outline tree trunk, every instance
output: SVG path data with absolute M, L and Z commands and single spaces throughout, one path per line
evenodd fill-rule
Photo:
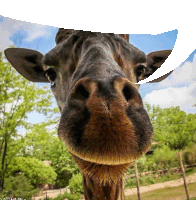
M 136 178 L 137 192 L 138 200 L 141 200 L 139 186 L 139 177 L 138 172 L 137 163 L 135 160 L 135 174 Z
M 180 165 L 183 178 L 184 182 L 185 191 L 186 191 L 187 200 L 190 200 L 188 192 L 186 180 L 184 166 L 183 167 L 182 155 L 180 151 L 178 155 Z
M 2 192 L 4 187 L 4 183 L 5 171 L 5 162 L 7 154 L 7 132 L 5 135 L 5 141 L 4 150 L 1 163 L 2 167 L 1 165 L 1 175 L 0 188 L 0 192 Z
M 0 193 L 2 193 L 4 185 L 4 178 L 2 178 L 0 182 Z

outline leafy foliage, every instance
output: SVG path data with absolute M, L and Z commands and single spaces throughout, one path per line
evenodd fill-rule
M 186 148 L 183 153 L 184 160 L 186 164 L 194 164 L 196 161 L 196 145 L 192 145 L 194 146 L 188 147 Z
M 43 164 L 45 163 L 35 158 L 25 157 L 16 157 L 10 165 L 9 172 L 13 175 L 16 173 L 21 172 L 26 176 L 31 183 L 31 184 L 35 184 L 34 185 L 47 183 L 48 184 L 54 184 L 54 182 L 56 178 L 56 174 L 51 166 Z
M 73 176 L 71 175 L 79 172 L 79 169 L 77 165 L 76 165 L 67 149 L 63 143 L 59 138 L 55 137 L 53 138 L 53 142 L 50 149 L 50 157 L 51 165 L 54 169 L 57 174 L 57 177 L 55 185 L 59 188 L 67 186 L 69 183 L 69 179 Z
M 72 194 L 73 193 L 79 193 L 83 194 L 82 178 L 82 175 L 79 173 L 75 174 L 74 174 L 70 180 L 69 183 L 69 188 Z
M 196 114 L 188 114 L 183 111 L 178 107 L 174 107 L 170 108 L 162 109 L 159 107 L 151 106 L 146 104 L 147 109 L 153 125 L 154 129 L 154 140 L 164 145 L 168 145 L 170 149 L 177 150 L 183 150 L 188 146 L 196 142 Z
M 20 150 L 19 155 L 27 157 L 29 156 L 43 161 L 46 160 L 50 160 L 51 151 L 53 147 L 54 137 L 55 133 L 56 135 L 56 130 L 48 131 L 50 130 L 50 126 L 54 126 L 55 125 L 55 121 L 50 121 L 46 122 L 48 123 L 44 122 L 38 124 L 34 124 L 30 126 L 24 138 L 24 143 L 21 149 Z
M 158 148 L 154 150 L 153 155 L 153 159 L 156 164 L 160 164 L 164 165 L 164 167 L 171 165 L 172 162 L 176 161 L 176 151 L 170 149 L 168 146 L 164 145 L 160 148 Z
M 0 83 L 1 81 L 0 90 L 0 192 L 3 190 L 4 180 L 8 172 L 8 168 L 13 159 L 18 153 L 24 144 L 24 136 L 20 134 L 18 130 L 22 128 L 28 129 L 30 124 L 28 123 L 27 118 L 28 114 L 34 111 L 41 113 L 47 116 L 51 113 L 56 113 L 56 109 L 50 108 L 48 107 L 52 107 L 52 96 L 50 91 L 45 87 L 39 87 L 27 80 L 17 73 L 13 67 L 9 63 L 3 62 L 2 56 L 0 56 Z
M 69 180 L 72 176 L 73 172 L 74 173 L 80 172 L 77 166 L 73 161 L 70 154 L 67 149 L 63 143 L 56 135 L 56 131 L 48 131 L 48 127 L 47 129 L 45 122 L 40 124 L 33 125 L 31 130 L 27 133 L 24 139 L 25 140 L 24 145 L 20 152 L 20 155 L 23 156 L 27 157 L 36 158 L 43 161 L 47 160 L 51 162 L 51 166 L 54 170 L 57 175 L 57 177 L 55 183 L 56 188 L 62 188 L 67 186 L 69 182 Z
M 16 198 L 20 198 L 28 200 L 31 200 L 31 197 L 37 193 L 38 193 L 39 190 L 34 187 L 30 182 L 28 178 L 22 174 L 21 175 L 11 176 L 5 179 L 5 186 L 3 194 L 2 193 L 1 198 L 6 197 Z
M 44 200 L 66 200 L 64 199 L 71 200 L 79 200 L 81 196 L 81 194 L 79 193 L 75 193 L 73 194 L 66 192 L 64 194 L 60 194 L 58 195 L 54 198 L 48 198 Z

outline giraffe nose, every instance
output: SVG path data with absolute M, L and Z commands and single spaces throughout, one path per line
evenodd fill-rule
M 110 80 L 86 78 L 88 77 L 79 80 L 71 90 L 62 113 L 59 131 L 59 136 L 63 138 L 67 145 L 70 152 L 82 159 L 90 162 L 102 164 L 123 164 L 132 162 L 132 160 L 138 156 L 139 149 L 146 133 L 150 135 L 152 131 L 149 124 L 145 125 L 144 122 L 149 121 L 145 114 L 141 98 L 135 86 L 127 79 L 123 77 L 110 78 Z M 123 142 L 124 148 L 122 148 L 122 140 Z M 142 148 L 146 147 L 144 144 Z M 129 155 L 132 155 L 130 159 Z
M 91 98 L 98 97 L 102 98 L 106 100 L 111 100 L 115 98 L 119 98 L 125 100 L 123 101 L 129 102 L 134 99 L 138 97 L 138 93 L 137 90 L 129 80 L 123 77 L 119 77 L 118 78 L 114 78 L 114 79 L 109 81 L 101 80 L 96 80 L 96 81 L 89 78 L 83 78 L 78 81 L 72 91 L 72 99 L 82 100 L 83 101 L 88 101 L 90 97 Z

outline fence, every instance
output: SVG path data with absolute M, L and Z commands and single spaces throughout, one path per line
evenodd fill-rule
M 168 169 L 154 171 L 144 172 L 140 172 L 139 174 L 140 176 L 144 176 L 150 174 L 160 174 L 160 175 L 164 174 L 168 172 L 180 172 L 181 168 L 179 167 L 176 167 Z M 184 168 L 187 168 L 196 167 L 196 163 L 188 165 L 184 165 Z M 135 174 L 127 175 L 126 173 L 125 178 L 125 179 L 130 178 L 135 178 Z
M 57 196 L 59 194 L 64 194 L 62 193 L 66 192 L 70 193 L 70 190 L 67 188 L 60 188 L 62 189 L 52 190 L 48 190 L 40 192 L 37 196 L 32 198 L 32 200 L 43 200 L 48 197 L 53 198 Z M 164 174 L 168 172 L 175 171 L 173 172 L 178 172 L 180 171 L 180 167 L 173 167 L 175 168 L 161 170 L 145 172 L 140 172 L 139 175 L 141 176 L 145 176 L 145 175 L 158 173 L 161 174 L 159 175 Z M 135 178 L 135 174 L 127 175 L 126 173 L 125 178 L 126 179 L 131 178 Z M 188 165 L 183 166 L 186 168 L 196 167 L 196 163 Z M 133 190 L 132 188 L 131 190 Z

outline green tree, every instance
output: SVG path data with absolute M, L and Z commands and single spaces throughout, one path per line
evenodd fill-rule
M 84 193 L 82 183 L 82 175 L 79 173 L 75 174 L 74 174 L 70 180 L 69 183 L 69 188 L 72 194 L 78 194 L 78 193 L 82 194 Z
M 51 165 L 55 172 L 56 172 L 57 176 L 55 183 L 55 186 L 58 188 L 66 187 L 69 183 L 69 179 L 71 178 L 73 173 L 75 173 L 79 172 L 79 170 L 77 166 L 73 161 L 70 154 L 67 149 L 63 143 L 57 136 L 56 132 L 57 132 L 56 128 L 50 132 L 50 128 L 48 123 L 41 123 L 39 124 L 34 124 L 28 132 L 24 138 L 24 142 L 19 154 L 21 156 L 36 158 L 43 161 L 47 160 L 51 162 Z
M 156 128 L 158 124 L 157 120 L 157 117 L 161 114 L 162 110 L 159 106 L 150 105 L 150 104 L 144 102 L 145 109 L 146 109 L 149 116 L 152 124 L 154 129 L 156 125 Z
M 56 125 L 56 122 L 54 121 L 51 121 L 47 122 L 43 122 L 38 124 L 34 124 L 28 129 L 26 134 L 24 138 L 24 141 L 23 146 L 20 150 L 19 154 L 20 156 L 37 158 L 38 159 L 43 161 L 47 160 L 51 160 L 50 159 L 51 156 L 53 143 L 55 139 L 57 131 L 56 128 L 51 131 L 50 129 L 52 129 L 49 127 Z
M 179 107 L 175 107 L 163 109 L 161 109 L 158 107 L 151 107 L 151 106 L 147 104 L 146 106 L 152 120 L 154 128 L 154 140 L 163 144 L 161 145 L 167 145 L 171 150 L 175 150 L 178 151 L 178 157 L 181 168 L 182 174 L 184 180 L 184 184 L 187 197 L 188 200 L 189 198 L 186 182 L 185 173 L 185 171 L 183 165 L 182 156 L 181 151 L 183 150 L 191 144 L 195 144 L 196 134 L 196 114 L 188 114 L 180 109 Z
M 9 167 L 9 174 L 14 176 L 15 174 L 20 173 L 24 174 L 33 185 L 35 186 L 38 184 L 54 184 L 56 177 L 56 173 L 55 173 L 53 168 L 49 165 L 45 165 L 44 162 L 39 160 L 35 158 L 25 157 L 16 157 L 12 162 Z
M 154 162 L 159 168 L 160 170 L 162 167 L 162 170 L 167 168 L 171 168 L 169 167 L 172 166 L 172 162 L 175 162 L 177 160 L 176 157 L 176 152 L 175 150 L 171 150 L 167 145 L 163 145 L 161 148 L 157 148 L 154 150 L 152 158 Z
M 146 103 L 145 102 L 145 106 L 150 118 L 153 128 L 154 135 L 153 140 L 157 142 L 162 143 L 162 145 L 168 145 L 170 149 L 175 150 L 182 150 L 192 143 L 192 144 L 196 142 L 196 114 L 188 114 L 180 109 L 179 107 L 175 107 L 162 109 L 158 106 L 152 106 Z
M 29 124 L 27 121 L 27 115 L 31 112 L 35 111 L 44 114 L 46 117 L 49 113 L 53 113 L 57 111 L 52 108 L 52 95 L 50 91 L 45 87 L 39 87 L 27 80 L 17 73 L 13 67 L 8 63 L 3 61 L 2 55 L 0 58 L 0 114 L 0 192 L 3 191 L 4 185 L 4 181 L 9 165 L 14 157 L 16 156 L 18 151 L 22 148 L 24 140 L 24 136 L 20 135 L 18 131 L 19 129 L 24 128 L 28 129 Z
M 187 114 L 178 107 L 174 107 L 170 108 L 162 109 L 162 111 L 158 113 L 155 124 L 154 129 L 154 140 L 162 143 L 169 146 L 170 149 L 174 150 L 178 150 L 180 151 L 185 149 L 190 143 L 194 143 L 194 140 L 196 132 L 196 115 L 194 114 Z
M 57 174 L 56 185 L 56 187 L 60 188 L 63 187 L 67 186 L 69 184 L 69 180 L 72 176 L 74 174 L 79 173 L 79 169 L 78 167 L 73 160 L 65 145 L 59 138 L 55 137 L 53 138 L 53 142 L 50 149 L 50 157 L 51 165 L 54 169 Z
M 20 198 L 28 200 L 31 200 L 31 197 L 40 191 L 34 187 L 30 182 L 27 177 L 22 174 L 21 175 L 11 176 L 5 179 L 5 188 L 3 193 L 1 196 L 2 200 L 4 198 L 6 199 L 7 197 L 14 198 Z

